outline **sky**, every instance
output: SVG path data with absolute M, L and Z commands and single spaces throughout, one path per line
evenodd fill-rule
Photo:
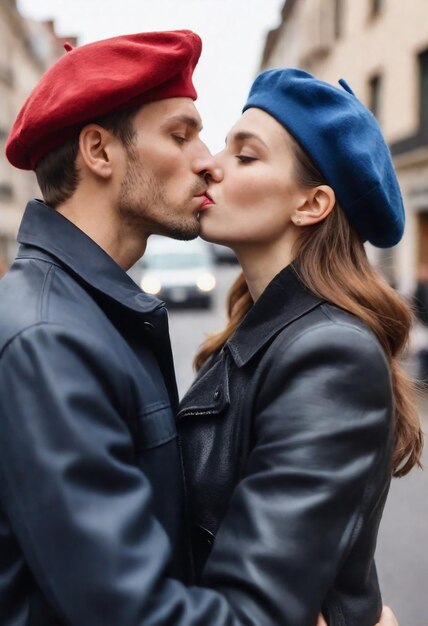
M 193 79 L 199 95 L 196 104 L 204 123 L 202 137 L 213 152 L 222 149 L 227 132 L 238 118 L 252 82 L 259 69 L 260 60 L 268 31 L 278 25 L 284 0 L 73 0 L 18 0 L 17 4 L 20 11 L 24 16 L 36 19 L 54 19 L 58 36 L 77 35 L 81 44 L 118 35 L 146 31 L 165 30 L 185 28 L 193 30 L 201 36 L 203 43 L 202 55 Z

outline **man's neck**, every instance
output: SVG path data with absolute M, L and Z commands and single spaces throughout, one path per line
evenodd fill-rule
M 87 197 L 83 200 L 77 192 L 72 198 L 59 205 L 56 210 L 93 240 L 99 246 L 121 267 L 126 271 L 144 254 L 147 242 L 147 237 L 137 233 L 135 228 L 131 230 L 123 221 L 112 206 L 107 202 L 103 202 L 101 198 Z

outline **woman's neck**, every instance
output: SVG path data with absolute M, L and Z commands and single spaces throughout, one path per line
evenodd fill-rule
M 242 269 L 253 301 L 256 302 L 267 286 L 276 275 L 285 267 L 291 263 L 294 257 L 291 252 L 291 246 L 288 246 L 282 241 L 275 244 L 271 244 L 267 246 L 254 245 L 248 244 L 244 246 L 239 246 L 234 250 Z

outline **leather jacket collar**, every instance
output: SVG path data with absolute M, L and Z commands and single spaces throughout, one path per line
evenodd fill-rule
M 27 205 L 18 234 L 18 241 L 21 245 L 17 258 L 44 258 L 52 262 L 52 257 L 93 288 L 115 300 L 124 306 L 140 313 L 150 313 L 164 304 L 161 300 L 143 293 L 138 286 L 116 262 L 88 236 L 71 222 L 40 200 L 32 200 Z
M 307 290 L 298 277 L 292 265 L 289 265 L 276 275 L 247 314 L 233 335 L 226 344 L 237 366 L 242 367 L 272 338 L 282 329 L 295 320 L 321 304 L 323 300 Z

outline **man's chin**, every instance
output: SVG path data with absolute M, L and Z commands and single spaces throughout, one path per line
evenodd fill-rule
M 182 223 L 174 226 L 169 226 L 164 228 L 160 234 L 174 239 L 186 241 L 196 239 L 200 234 L 200 227 L 199 223 L 196 219 L 194 222 L 186 224 Z

